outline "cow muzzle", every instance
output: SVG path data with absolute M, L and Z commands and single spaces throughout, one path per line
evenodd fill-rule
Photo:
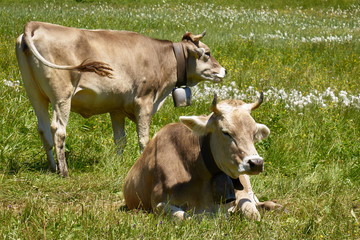
M 219 72 L 220 73 L 218 73 L 215 75 L 217 79 L 214 81 L 218 82 L 222 82 L 220 81 L 225 77 L 227 72 L 225 68 L 222 67 Z
M 238 169 L 239 173 L 253 175 L 258 174 L 264 170 L 264 163 L 263 158 L 258 155 L 251 155 L 253 156 L 248 156 L 244 158 Z

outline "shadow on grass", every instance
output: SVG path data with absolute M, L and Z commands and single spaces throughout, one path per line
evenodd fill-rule
M 5 168 L 2 169 L 2 172 L 9 175 L 13 175 L 18 173 L 22 171 L 39 172 L 51 172 L 45 154 L 42 156 L 36 156 L 31 159 L 27 161 L 22 161 L 17 159 L 11 158 L 6 160 L 7 163 Z M 100 161 L 99 159 L 90 157 L 81 157 L 74 155 L 70 152 L 67 151 L 65 154 L 68 168 L 70 171 L 87 172 L 91 172 L 94 168 Z

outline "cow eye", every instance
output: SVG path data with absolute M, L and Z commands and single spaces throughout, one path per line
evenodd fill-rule
M 230 135 L 231 134 L 225 131 L 222 131 L 223 135 L 224 135 L 232 139 L 232 136 Z
M 210 53 L 210 52 L 205 52 L 205 53 L 209 58 L 211 54 Z

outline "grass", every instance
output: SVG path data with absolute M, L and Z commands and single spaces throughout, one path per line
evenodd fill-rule
M 266 162 L 265 172 L 252 178 L 253 187 L 260 200 L 276 199 L 287 208 L 284 212 L 262 212 L 262 222 L 251 222 L 236 214 L 227 218 L 221 214 L 213 218 L 175 222 L 166 217 L 144 212 L 127 212 L 123 210 L 122 184 L 126 174 L 139 155 L 135 126 L 131 121 L 126 124 L 128 143 L 122 156 L 118 156 L 112 141 L 111 123 L 108 115 L 100 115 L 85 119 L 72 112 L 67 130 L 66 153 L 71 179 L 64 179 L 47 171 L 46 156 L 37 132 L 36 118 L 23 87 L 15 56 L 15 41 L 27 21 L 36 20 L 84 28 L 100 28 L 133 30 L 152 37 L 178 41 L 186 30 L 198 33 L 208 29 L 204 40 L 211 48 L 214 55 L 228 71 L 228 76 L 221 85 L 199 85 L 192 107 L 175 109 L 170 98 L 153 118 L 151 129 L 152 136 L 165 124 L 177 121 L 179 116 L 207 114 L 211 98 L 207 90 L 220 91 L 227 96 L 235 96 L 236 89 L 246 91 L 250 86 L 258 90 L 281 89 L 288 93 L 295 90 L 307 94 L 314 91 L 323 92 L 329 88 L 337 97 L 342 90 L 352 96 L 359 96 L 359 36 L 359 7 L 356 1 L 226 1 L 218 0 L 211 4 L 201 1 L 194 3 L 183 3 L 179 1 L 112 1 L 104 2 L 67 0 L 63 2 L 24 0 L 15 3 L 5 0 L 0 2 L 0 208 L 0 239 L 177 239 L 359 239 L 360 171 L 360 111 L 355 105 L 346 106 L 341 102 L 327 101 L 326 106 L 311 103 L 301 108 L 287 108 L 289 98 L 267 98 L 261 108 L 253 112 L 254 119 L 267 125 L 271 131 L 270 137 L 256 146 Z M 4 80 L 14 83 L 13 87 L 6 86 Z M 248 93 L 245 100 L 251 99 Z

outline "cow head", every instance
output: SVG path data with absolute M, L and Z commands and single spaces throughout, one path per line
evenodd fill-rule
M 247 104 L 239 100 L 226 100 L 218 103 L 215 96 L 211 109 L 213 113 L 208 116 L 194 116 L 180 117 L 180 121 L 198 135 L 210 135 L 210 146 L 213 157 L 218 166 L 224 173 L 233 178 L 237 178 L 241 174 L 257 174 L 263 171 L 263 160 L 258 154 L 253 143 L 257 141 L 267 138 L 271 131 L 265 125 L 256 123 L 254 119 L 250 116 L 251 111 L 260 106 L 263 99 L 262 92 L 260 98 L 256 103 Z
M 193 33 L 188 32 L 183 35 L 182 42 L 187 60 L 187 64 L 186 68 L 187 72 L 187 84 L 190 86 L 194 86 L 199 82 L 205 80 L 216 82 L 221 82 L 226 75 L 226 71 L 217 61 L 210 52 L 210 48 L 206 45 L 200 41 L 206 33 L 206 30 L 202 34 L 196 35 L 191 34 Z

